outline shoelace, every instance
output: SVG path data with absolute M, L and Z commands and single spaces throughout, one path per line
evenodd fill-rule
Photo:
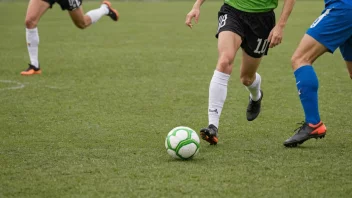
M 297 133 L 300 131 L 301 131 L 301 130 L 305 125 L 305 121 L 301 121 L 301 122 L 295 124 L 297 124 L 301 125 L 301 126 L 295 129 L 294 132 Z

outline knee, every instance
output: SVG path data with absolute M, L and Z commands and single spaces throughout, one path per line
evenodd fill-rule
M 226 54 L 224 54 L 220 56 L 218 62 L 217 69 L 222 72 L 230 74 L 232 71 L 232 66 L 234 57 L 230 55 Z
M 37 25 L 37 20 L 33 17 L 26 17 L 25 22 L 25 24 L 26 28 L 31 29 L 35 28 Z
M 291 58 L 291 65 L 293 70 L 296 70 L 300 65 L 302 61 L 302 57 L 296 54 L 294 54 Z
M 241 83 L 245 86 L 249 86 L 253 84 L 251 83 L 253 83 L 255 79 L 255 74 L 253 77 L 246 75 L 241 75 L 240 77 Z
M 306 55 L 297 53 L 296 54 L 295 52 L 291 58 L 291 64 L 292 68 L 294 71 L 298 69 L 300 67 L 306 65 L 312 65 L 312 64 L 314 60 L 310 57 Z

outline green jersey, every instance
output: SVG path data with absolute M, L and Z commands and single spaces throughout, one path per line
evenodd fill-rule
M 266 12 L 272 10 L 276 8 L 278 4 L 278 0 L 224 0 L 226 4 L 227 4 L 239 10 L 246 12 Z

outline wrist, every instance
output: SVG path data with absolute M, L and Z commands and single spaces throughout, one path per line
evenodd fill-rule
M 276 24 L 278 25 L 277 26 L 282 29 L 285 29 L 283 28 L 287 25 L 286 24 L 285 22 L 280 22 Z
M 197 0 L 194 5 L 193 8 L 194 9 L 198 9 L 199 10 L 203 2 L 202 0 Z
M 202 6 L 200 4 L 196 2 L 193 7 L 192 9 L 200 10 L 200 6 Z

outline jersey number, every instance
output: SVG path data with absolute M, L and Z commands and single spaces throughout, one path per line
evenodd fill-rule
M 314 28 L 317 24 L 318 26 L 318 24 L 324 17 L 328 15 L 331 9 L 326 9 L 326 11 L 316 19 L 310 27 L 310 28 Z
M 265 52 L 267 48 L 269 43 L 267 39 L 266 38 L 263 43 L 263 40 L 264 39 L 258 38 L 257 41 L 258 43 L 256 49 L 255 48 L 254 53 L 261 54 L 265 53 Z
M 218 34 L 220 29 L 220 28 L 224 27 L 226 25 L 227 15 L 226 13 L 225 15 L 221 15 L 219 18 L 218 30 Z

